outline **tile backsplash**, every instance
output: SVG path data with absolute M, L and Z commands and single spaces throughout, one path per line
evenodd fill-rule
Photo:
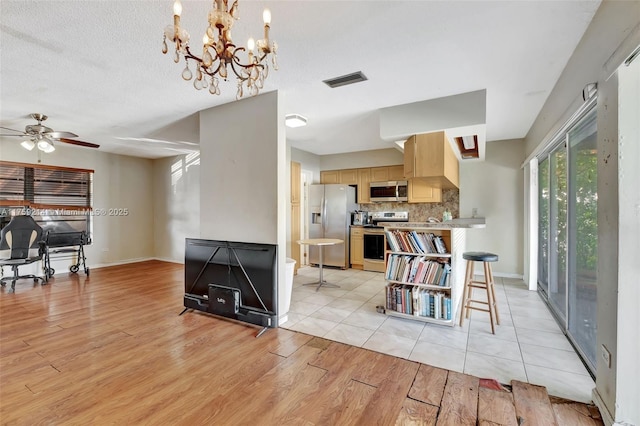
M 452 213 L 453 218 L 459 218 L 459 189 L 443 190 L 443 201 L 439 203 L 376 203 L 360 204 L 360 209 L 364 211 L 374 212 L 383 211 L 409 211 L 409 222 L 425 222 L 430 217 L 434 217 L 442 221 L 444 210 L 447 209 Z

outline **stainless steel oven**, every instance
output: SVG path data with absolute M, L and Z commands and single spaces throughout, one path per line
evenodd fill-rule
M 386 239 L 383 226 L 377 226 L 381 222 L 408 222 L 408 212 L 370 212 L 370 217 L 373 223 L 373 226 L 365 226 L 363 230 L 364 250 L 363 270 L 385 272 L 385 261 Z
M 384 230 L 382 227 L 365 227 L 363 231 L 364 252 L 363 269 L 364 270 L 383 272 L 385 271 L 385 264 L 384 257 L 386 245 Z

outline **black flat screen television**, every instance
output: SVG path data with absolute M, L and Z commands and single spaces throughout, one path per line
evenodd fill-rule
M 221 315 L 263 326 L 277 326 L 277 245 L 269 244 L 197 239 L 187 238 L 185 249 L 185 288 L 184 307 Z M 218 312 L 210 301 L 210 293 L 213 285 L 240 291 L 240 308 L 238 313 Z

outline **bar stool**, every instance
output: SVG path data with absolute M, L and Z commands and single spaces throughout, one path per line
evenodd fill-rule
M 465 279 L 465 285 L 462 296 L 462 307 L 459 326 L 462 326 L 465 315 L 468 320 L 470 316 L 470 310 L 473 309 L 489 313 L 491 325 L 492 334 L 495 334 L 494 321 L 498 325 L 500 325 L 499 317 L 495 295 L 494 281 L 492 271 L 491 262 L 498 261 L 498 255 L 486 252 L 464 252 L 463 259 L 467 260 Z M 485 281 L 477 281 L 473 280 L 474 272 L 474 262 L 483 262 Z M 487 296 L 487 300 L 485 301 L 472 298 L 472 292 L 473 288 L 485 289 Z M 472 305 L 477 304 L 487 305 L 487 308 Z

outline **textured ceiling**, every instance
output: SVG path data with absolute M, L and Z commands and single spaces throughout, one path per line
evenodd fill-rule
M 260 38 L 262 9 L 268 6 L 272 12 L 271 38 L 278 42 L 280 71 L 270 73 L 262 92 L 277 90 L 284 92 L 284 113 L 299 113 L 309 118 L 308 127 L 287 130 L 287 139 L 294 147 L 320 155 L 392 147 L 392 141 L 380 138 L 378 110 L 382 108 L 486 89 L 486 140 L 524 138 L 598 7 L 600 1 L 272 1 L 239 0 L 240 19 L 233 28 L 234 40 L 243 45 L 248 37 Z M 175 65 L 170 56 L 161 54 L 162 30 L 172 22 L 172 1 L 1 1 L 0 6 L 0 125 L 20 130 L 34 121 L 27 116 L 35 111 L 50 116 L 46 124 L 54 129 L 76 132 L 81 140 L 98 143 L 104 151 L 154 158 L 172 155 L 198 147 L 198 111 L 235 100 L 235 82 L 221 83 L 221 97 L 197 90 L 179 77 L 184 64 Z M 189 31 L 194 42 L 201 39 L 211 1 L 183 1 L 182 25 Z M 322 80 L 361 70 L 369 78 L 366 82 L 330 90 Z

